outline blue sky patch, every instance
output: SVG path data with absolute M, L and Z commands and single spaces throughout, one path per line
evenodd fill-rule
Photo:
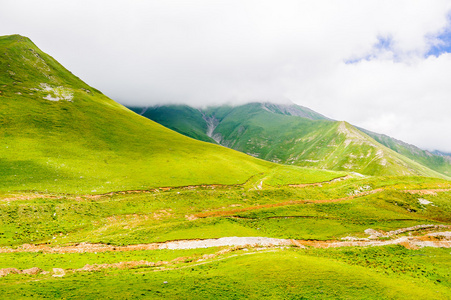
M 378 43 L 375 44 L 374 48 L 378 50 L 390 50 L 392 47 L 393 40 L 392 39 L 389 35 L 388 37 L 378 37 Z
M 431 55 L 438 56 L 444 53 L 451 53 L 451 28 L 447 28 L 446 31 L 436 37 L 442 42 L 439 44 L 434 46 L 426 53 L 426 57 Z
M 361 57 L 350 59 L 345 61 L 345 64 L 353 64 L 357 63 L 361 61 L 368 61 L 376 57 L 377 52 L 384 51 L 388 51 L 392 50 L 393 42 L 393 41 L 392 37 L 388 36 L 380 36 L 376 39 L 378 39 L 377 43 L 375 43 L 372 49 L 372 53 L 366 55 Z

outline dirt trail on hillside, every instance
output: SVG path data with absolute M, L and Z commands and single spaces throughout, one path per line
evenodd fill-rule
M 0 199 L 0 201 L 8 202 L 9 201 L 26 200 L 30 200 L 44 198 L 49 198 L 54 199 L 59 198 L 63 198 L 63 196 L 59 196 L 43 194 L 28 194 L 16 195 L 14 194 L 10 196 L 5 198 Z
M 255 254 L 262 250 L 265 252 L 277 250 L 271 247 L 288 246 L 296 246 L 302 248 L 312 247 L 317 248 L 324 248 L 370 246 L 401 245 L 409 249 L 417 249 L 423 247 L 432 247 L 451 248 L 451 231 L 437 231 L 418 236 L 405 236 L 390 240 L 371 240 L 373 235 L 368 238 L 342 241 L 314 241 L 277 239 L 261 237 L 229 237 L 216 239 L 198 240 L 186 240 L 140 245 L 121 246 L 115 247 L 109 245 L 93 244 L 80 244 L 75 246 L 53 247 L 42 245 L 24 245 L 16 249 L 1 248 L 0 252 L 34 252 L 41 251 L 45 253 L 74 253 L 112 251 L 148 250 L 159 249 L 189 249 L 224 246 L 233 246 L 228 248 L 222 249 L 215 253 L 191 257 L 178 257 L 170 261 L 161 261 L 153 262 L 144 260 L 136 261 L 123 261 L 115 263 L 93 264 L 87 264 L 83 267 L 78 269 L 71 269 L 53 268 L 52 272 L 44 271 L 37 267 L 21 270 L 14 268 L 8 268 L 0 269 L 0 277 L 12 274 L 42 275 L 50 274 L 54 277 L 62 277 L 69 273 L 98 271 L 111 268 L 126 269 L 141 267 L 155 267 L 154 271 L 161 271 L 168 270 L 181 263 L 195 263 L 180 268 L 195 266 L 211 262 L 218 256 L 238 250 L 255 250 L 248 253 L 219 258 L 219 260 L 249 254 Z M 387 232 L 377 231 L 385 236 L 392 236 L 407 232 L 428 229 L 436 229 L 451 228 L 449 225 L 419 225 Z M 378 232 L 368 228 L 365 232 L 371 233 Z
M 118 251 L 152 250 L 161 249 L 169 249 L 173 250 L 206 248 L 211 247 L 234 246 L 274 246 L 291 245 L 291 240 L 262 237 L 222 237 L 224 238 L 199 240 L 185 240 L 171 241 L 160 243 L 143 244 L 122 246 L 117 246 L 102 244 L 96 244 L 82 243 L 71 246 L 57 246 L 25 244 L 16 248 L 0 248 L 0 253 L 27 252 L 61 253 L 74 253 L 95 252 Z
M 214 239 L 194 240 L 181 240 L 158 243 L 142 244 L 122 246 L 117 246 L 102 244 L 94 244 L 84 243 L 68 246 L 57 246 L 25 244 L 16 248 L 12 248 L 4 247 L 0 248 L 0 253 L 31 252 L 56 253 L 82 253 L 89 252 L 93 253 L 111 251 L 126 251 L 145 250 L 168 249 L 173 250 L 231 246 L 236 247 L 259 247 L 287 246 L 292 245 L 303 247 L 309 246 L 326 248 L 331 247 L 370 246 L 379 246 L 395 244 L 409 244 L 413 247 L 443 247 L 447 248 L 451 247 L 451 231 L 442 231 L 447 229 L 451 229 L 451 225 L 430 225 L 419 225 L 386 232 L 370 229 L 364 230 L 368 237 L 364 238 L 346 237 L 341 240 L 328 240 L 324 241 L 312 240 L 303 240 L 283 239 L 263 237 L 226 237 Z M 419 234 L 421 230 L 427 230 L 426 234 L 414 236 L 410 235 L 394 239 L 388 239 L 404 233 L 411 232 Z
M 162 271 L 187 268 L 190 267 L 190 268 L 201 265 L 241 256 L 262 253 L 274 252 L 278 249 L 264 248 L 251 248 L 252 252 L 228 255 L 218 258 L 219 256 L 239 250 L 249 251 L 249 248 L 239 247 L 235 247 L 231 248 L 227 248 L 211 254 L 205 254 L 200 256 L 182 257 L 178 257 L 170 261 L 157 261 L 155 262 L 143 260 L 137 261 L 123 261 L 115 263 L 93 264 L 87 264 L 83 267 L 78 269 L 71 269 L 53 268 L 52 272 L 46 271 L 36 267 L 22 270 L 15 268 L 8 268 L 0 269 L 0 278 L 12 274 L 20 274 L 33 275 L 42 274 L 40 275 L 52 274 L 52 277 L 64 277 L 67 273 L 86 272 L 98 271 L 115 268 L 120 269 L 130 269 L 144 267 L 153 267 L 153 271 Z M 184 264 L 183 266 L 177 267 L 180 264 Z
M 391 240 L 366 240 L 344 241 L 312 241 L 298 240 L 297 243 L 302 246 L 306 247 L 307 246 L 318 248 L 354 247 L 371 246 L 401 245 L 409 249 L 418 249 L 423 247 L 446 248 L 451 248 L 451 232 L 442 232 L 438 235 L 427 235 L 419 237 L 406 236 Z
M 382 192 L 389 189 L 379 188 L 373 190 L 365 191 L 352 195 L 346 197 L 331 199 L 309 200 L 308 199 L 302 200 L 291 200 L 277 203 L 260 205 L 241 208 L 229 210 L 215 211 L 211 211 L 190 215 L 185 217 L 190 221 L 195 220 L 199 218 L 216 217 L 227 216 L 232 216 L 237 213 L 260 209 L 276 207 L 294 205 L 298 204 L 325 203 L 341 202 L 342 201 L 350 200 L 361 197 Z M 451 191 L 451 189 L 431 189 L 427 190 L 394 190 L 396 191 L 413 194 L 428 195 L 435 195 L 439 192 L 444 192 Z
M 4 202 L 22 200 L 28 200 L 44 198 L 51 199 L 55 199 L 72 198 L 80 200 L 83 199 L 97 199 L 108 196 L 132 194 L 140 194 L 164 192 L 172 190 L 191 190 L 200 188 L 203 189 L 223 189 L 236 187 L 245 185 L 247 182 L 246 183 L 233 185 L 211 184 L 170 187 L 162 187 L 145 190 L 135 190 L 117 191 L 94 195 L 90 194 L 75 196 L 77 195 L 63 195 L 41 194 L 37 193 L 31 194 L 12 194 L 4 198 L 0 198 L 0 202 Z M 350 174 L 345 176 L 340 177 L 327 181 L 315 183 L 299 184 L 288 184 L 289 187 L 300 188 L 320 186 L 353 178 Z M 411 190 L 395 190 L 398 191 L 414 194 L 429 195 L 435 195 L 439 192 L 447 192 L 451 191 L 451 187 L 447 189 L 433 189 Z M 385 188 L 379 188 L 374 190 L 362 192 L 351 196 L 337 199 L 321 200 L 317 200 L 314 202 L 322 201 L 327 202 L 331 202 L 345 200 L 363 196 L 374 193 L 380 192 L 386 190 Z M 300 200 L 303 201 L 310 201 L 308 200 Z
M 224 184 L 213 184 L 191 185 L 186 186 L 164 187 L 153 188 L 148 190 L 133 190 L 117 191 L 94 195 L 90 194 L 76 196 L 74 195 L 61 195 L 41 194 L 37 193 L 31 194 L 12 194 L 4 198 L 0 199 L 1 201 L 29 200 L 42 198 L 59 199 L 66 197 L 71 198 L 80 199 L 84 198 L 89 199 L 96 199 L 107 196 L 133 194 L 158 193 L 173 190 L 191 190 L 200 188 L 203 189 L 223 189 L 236 187 L 243 186 L 249 182 L 253 176 L 242 184 L 222 185 Z M 288 186 L 295 187 L 320 186 L 319 185 L 323 184 L 336 182 L 352 178 L 351 174 L 343 177 L 336 178 L 329 181 L 322 182 L 297 185 L 293 185 L 289 184 Z
M 362 197 L 368 195 L 377 193 L 383 191 L 383 189 L 374 189 L 376 190 L 367 191 L 341 198 L 332 199 L 310 200 L 293 200 L 276 203 L 270 204 L 260 205 L 230 210 L 216 211 L 212 211 L 200 213 L 188 216 L 186 217 L 190 220 L 194 220 L 198 218 L 214 217 L 225 216 L 231 216 L 237 213 L 266 208 L 285 206 L 298 204 L 315 203 L 328 203 L 337 202 L 354 199 L 355 198 Z
M 327 181 L 315 183 L 299 184 L 288 184 L 288 186 L 293 187 L 299 188 L 303 188 L 313 186 L 322 186 L 322 184 L 329 184 L 353 178 L 353 176 L 349 175 L 345 175 L 347 176 L 340 177 Z

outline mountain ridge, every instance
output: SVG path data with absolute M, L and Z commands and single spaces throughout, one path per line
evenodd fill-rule
M 250 155 L 274 162 L 327 169 L 352 171 L 368 175 L 423 175 L 443 177 L 450 174 L 451 166 L 445 159 L 441 159 L 436 156 L 428 156 L 426 152 L 414 146 L 408 148 L 403 142 L 359 128 L 354 127 L 348 123 L 342 123 L 332 120 L 305 107 L 294 105 L 282 105 L 265 102 L 255 102 L 233 107 L 228 105 L 208 107 L 203 109 L 197 108 L 198 117 L 191 115 L 187 112 L 193 108 L 187 105 L 148 107 L 145 116 L 183 134 L 194 137 L 191 132 L 190 120 L 195 119 L 200 124 L 197 128 L 196 135 L 202 140 L 220 144 L 227 147 L 241 151 Z M 343 150 L 331 151 L 324 150 L 344 142 Z M 307 111 L 310 117 L 306 118 L 302 114 L 292 113 L 297 110 Z M 352 143 L 353 150 L 344 150 Z M 364 155 L 361 151 L 358 146 L 366 148 Z M 141 109 L 131 107 L 135 112 Z M 334 123 L 342 124 L 332 128 Z M 349 136 L 336 137 L 347 133 Z M 369 148 L 373 149 L 368 155 Z M 202 119 L 205 124 L 202 128 Z M 380 166 L 375 164 L 376 160 Z

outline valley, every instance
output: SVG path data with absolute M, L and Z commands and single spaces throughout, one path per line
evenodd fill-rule
M 391 138 L 362 130 L 346 122 L 333 121 L 305 107 L 264 103 L 252 103 L 235 107 L 213 107 L 202 110 L 187 106 L 125 107 L 85 83 L 22 35 L 0 37 L 0 242 L 0 295 L 5 299 L 40 299 L 44 298 L 95 299 L 102 297 L 108 299 L 160 298 L 171 299 L 265 298 L 282 299 L 451 299 L 450 259 L 451 237 L 451 182 L 447 174 L 451 167 L 445 155 L 435 155 Z

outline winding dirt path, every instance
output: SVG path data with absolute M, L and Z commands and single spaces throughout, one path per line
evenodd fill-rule
M 401 245 L 409 249 L 418 249 L 423 247 L 446 248 L 451 248 L 451 232 L 441 232 L 440 234 L 434 235 L 429 234 L 422 236 L 418 237 L 406 236 L 391 240 L 366 240 L 344 241 L 312 241 L 298 240 L 297 244 L 304 247 L 308 246 L 316 248 L 326 248 L 349 247 L 359 247 L 376 246 L 397 245 Z
M 211 211 L 190 215 L 186 218 L 191 221 L 200 218 L 215 217 L 228 216 L 232 216 L 237 213 L 260 209 L 292 205 L 300 204 L 313 203 L 329 203 L 338 202 L 355 199 L 356 198 L 367 196 L 367 195 L 379 193 L 390 189 L 379 188 L 372 190 L 366 191 L 345 197 L 332 199 L 310 200 L 291 200 L 277 203 L 260 205 L 228 210 L 215 211 Z M 413 194 L 428 195 L 435 195 L 439 192 L 446 192 L 451 191 L 451 189 L 430 189 L 426 190 L 394 190 L 396 191 Z
M 155 193 L 168 191 L 173 190 L 191 190 L 199 188 L 206 189 L 223 189 L 236 187 L 243 186 L 249 183 L 255 176 L 260 176 L 264 174 L 258 174 L 250 177 L 246 182 L 239 184 L 233 184 L 229 185 L 221 184 L 211 184 L 191 185 L 185 186 L 163 187 L 159 187 L 146 190 L 134 190 L 116 191 L 105 193 L 99 194 L 75 195 L 56 195 L 52 194 L 32 193 L 14 193 L 4 198 L 1 198 L 0 201 L 30 200 L 34 199 L 45 198 L 58 199 L 66 197 L 70 197 L 78 199 L 85 198 L 91 199 L 95 199 L 107 196 L 130 194 L 134 194 Z M 319 186 L 323 184 L 331 183 L 348 179 L 353 177 L 350 174 L 345 176 L 336 178 L 329 181 L 314 183 L 296 185 L 292 184 L 287 185 L 291 187 L 296 187 Z
M 55 199 L 61 199 L 66 197 L 78 199 L 98 199 L 107 196 L 133 194 L 158 193 L 173 190 L 191 190 L 199 188 L 206 189 L 223 189 L 237 187 L 246 185 L 254 176 L 253 176 L 244 183 L 228 185 L 218 184 L 209 184 L 195 185 L 171 187 L 161 187 L 144 190 L 133 190 L 117 191 L 100 194 L 72 195 L 68 194 L 68 195 L 42 194 L 38 193 L 21 193 L 11 194 L 4 198 L 0 198 L 0 202 L 4 202 L 22 200 L 28 200 L 44 198 Z M 331 180 L 322 182 L 301 184 L 288 184 L 285 186 L 296 188 L 300 188 L 320 186 L 324 184 L 329 184 L 355 178 L 351 175 L 348 175 L 336 178 Z M 313 201 L 320 203 L 319 201 L 326 202 L 332 202 L 346 200 L 371 194 L 380 192 L 391 189 L 379 188 L 374 190 L 366 191 L 350 196 L 337 199 L 315 200 Z M 412 194 L 431 195 L 435 195 L 439 192 L 447 192 L 451 191 L 451 188 L 443 189 L 430 189 L 408 190 L 396 190 L 398 191 Z M 299 204 L 303 201 L 311 202 L 314 200 L 300 200 Z M 261 185 L 259 189 L 263 187 Z M 275 206 L 279 206 L 276 203 Z M 263 181 L 260 184 L 262 185 Z
M 51 272 L 43 270 L 37 267 L 22 270 L 15 268 L 8 268 L 0 269 L 0 278 L 12 274 L 41 275 L 50 274 L 54 277 L 64 277 L 67 273 L 101 271 L 101 270 L 114 268 L 121 269 L 130 269 L 140 267 L 154 267 L 153 271 L 163 271 L 173 269 L 192 267 L 216 261 L 244 255 L 249 255 L 264 252 L 272 252 L 278 250 L 273 246 L 287 246 L 292 245 L 302 248 L 312 247 L 315 248 L 325 248 L 348 247 L 370 246 L 401 245 L 409 249 L 417 249 L 421 247 L 432 247 L 451 248 L 451 231 L 444 232 L 434 232 L 418 237 L 405 236 L 391 240 L 368 240 L 368 239 L 356 241 L 314 241 L 296 240 L 276 239 L 257 237 L 232 237 L 216 239 L 202 240 L 189 240 L 170 242 L 158 244 L 161 247 L 155 247 L 155 244 L 151 244 L 151 249 L 187 249 L 223 246 L 233 246 L 214 253 L 191 257 L 178 257 L 170 261 L 157 261 L 155 262 L 143 260 L 137 261 L 123 261 L 115 263 L 91 264 L 87 264 L 83 267 L 78 269 L 71 269 L 53 268 Z M 122 251 L 139 250 L 135 247 L 145 246 L 147 250 L 149 245 L 137 245 L 134 247 L 129 246 L 110 248 L 106 245 L 99 245 L 81 244 L 74 247 L 77 248 L 63 247 L 46 248 L 38 247 L 41 251 L 48 253 L 65 253 L 101 251 Z M 254 251 L 248 253 L 244 253 L 226 256 L 212 261 L 212 259 L 230 252 L 243 249 L 245 250 L 249 248 Z M 37 248 L 27 247 L 8 252 L 21 252 L 36 251 Z M 179 267 L 176 266 L 183 263 L 190 263 Z
M 356 238 L 348 237 L 341 240 L 318 241 L 312 240 L 294 240 L 259 237 L 227 237 L 215 239 L 197 240 L 183 240 L 160 243 L 122 246 L 115 246 L 100 244 L 93 244 L 83 243 L 72 246 L 61 246 L 51 247 L 47 245 L 23 245 L 17 248 L 0 248 L 0 253 L 27 252 L 60 253 L 77 253 L 115 251 L 149 250 L 162 249 L 190 249 L 228 246 L 228 248 L 222 249 L 212 254 L 190 257 L 179 257 L 169 261 L 161 261 L 153 262 L 144 260 L 136 261 L 124 261 L 115 263 L 93 264 L 87 264 L 83 267 L 78 269 L 71 269 L 53 268 L 53 272 L 45 271 L 36 267 L 22 270 L 14 268 L 8 268 L 0 269 L 0 277 L 6 276 L 10 274 L 25 274 L 29 275 L 46 274 L 52 274 L 52 277 L 64 277 L 66 273 L 98 271 L 111 268 L 127 269 L 141 267 L 155 267 L 154 271 L 162 271 L 174 268 L 179 263 L 191 263 L 179 268 L 191 267 L 207 263 L 218 256 L 241 249 L 253 248 L 251 252 L 223 257 L 218 260 L 238 256 L 257 253 L 262 250 L 263 252 L 276 251 L 274 247 L 285 246 L 296 246 L 300 248 L 305 248 L 309 247 L 320 248 L 384 246 L 389 245 L 401 245 L 409 249 L 416 249 L 424 247 L 430 247 L 451 248 L 451 231 L 436 231 L 442 229 L 450 229 L 451 225 L 438 225 L 428 224 L 399 229 L 387 232 L 368 229 L 364 232 L 371 235 L 367 238 Z M 408 232 L 414 232 L 419 233 L 420 230 L 430 230 L 426 234 L 415 236 L 403 236 L 395 239 L 381 240 L 380 237 L 391 237 Z
M 353 176 L 349 175 L 348 175 L 340 177 L 336 178 L 335 178 L 331 180 L 322 182 L 315 183 L 299 184 L 288 184 L 289 187 L 303 188 L 307 187 L 316 186 L 321 186 L 324 184 L 329 184 L 353 178 Z
M 217 258 L 217 257 L 240 249 L 249 250 L 246 248 L 235 247 L 233 248 L 224 249 L 212 254 L 206 254 L 201 256 L 187 257 L 178 257 L 170 261 L 157 261 L 155 262 L 142 260 L 138 261 L 124 261 L 115 263 L 93 264 L 87 264 L 83 267 L 78 269 L 71 269 L 53 268 L 52 272 L 46 271 L 36 267 L 22 270 L 15 268 L 8 268 L 0 269 L 0 278 L 12 274 L 20 274 L 33 275 L 42 274 L 40 275 L 52 274 L 52 277 L 64 277 L 67 273 L 86 272 L 100 271 L 104 269 L 109 269 L 113 268 L 122 269 L 129 269 L 141 267 L 154 267 L 153 272 L 189 268 L 236 257 L 261 253 L 275 252 L 278 249 L 264 248 L 254 248 L 252 252 L 229 255 Z M 185 264 L 179 267 L 178 264 Z
M 224 238 L 199 240 L 186 240 L 170 241 L 162 243 L 141 244 L 122 246 L 117 246 L 102 244 L 96 244 L 82 243 L 71 246 L 59 246 L 39 245 L 25 244 L 16 248 L 12 248 L 4 247 L 0 248 L 0 253 L 31 252 L 56 253 L 74 253 L 95 252 L 118 251 L 152 250 L 161 249 L 169 249 L 173 250 L 206 248 L 211 247 L 234 246 L 272 246 L 291 245 L 290 240 L 264 237 L 222 237 Z
M 260 247 L 288 246 L 292 245 L 303 247 L 307 246 L 324 248 L 335 247 L 374 246 L 380 246 L 396 244 L 409 244 L 413 247 L 438 247 L 451 248 L 451 231 L 443 231 L 441 230 L 451 229 L 451 225 L 437 225 L 430 224 L 426 225 L 419 225 L 386 232 L 369 229 L 364 231 L 370 237 L 364 238 L 345 237 L 340 240 L 328 240 L 324 241 L 314 240 L 303 240 L 283 239 L 263 237 L 226 237 L 214 239 L 181 240 L 158 243 L 142 244 L 122 246 L 117 246 L 102 244 L 94 244 L 84 243 L 68 246 L 57 246 L 25 244 L 15 248 L 4 247 L 0 248 L 0 253 L 34 252 L 53 253 L 74 253 L 118 251 L 152 250 L 161 249 L 179 250 L 182 249 L 194 249 L 214 247 Z M 415 232 L 418 236 L 405 236 L 394 239 L 388 239 L 407 232 Z M 427 230 L 427 233 L 419 236 L 420 230 Z
M 354 199 L 355 198 L 361 197 L 372 194 L 378 193 L 383 191 L 385 189 L 374 189 L 376 190 L 367 191 L 359 193 L 354 195 L 341 198 L 332 199 L 310 200 L 291 200 L 277 203 L 260 205 L 230 210 L 216 211 L 212 211 L 200 213 L 188 216 L 186 217 L 190 220 L 194 220 L 198 218 L 216 217 L 223 216 L 231 216 L 237 213 L 242 212 L 267 208 L 284 206 L 300 204 L 313 203 L 328 203 L 337 202 Z

